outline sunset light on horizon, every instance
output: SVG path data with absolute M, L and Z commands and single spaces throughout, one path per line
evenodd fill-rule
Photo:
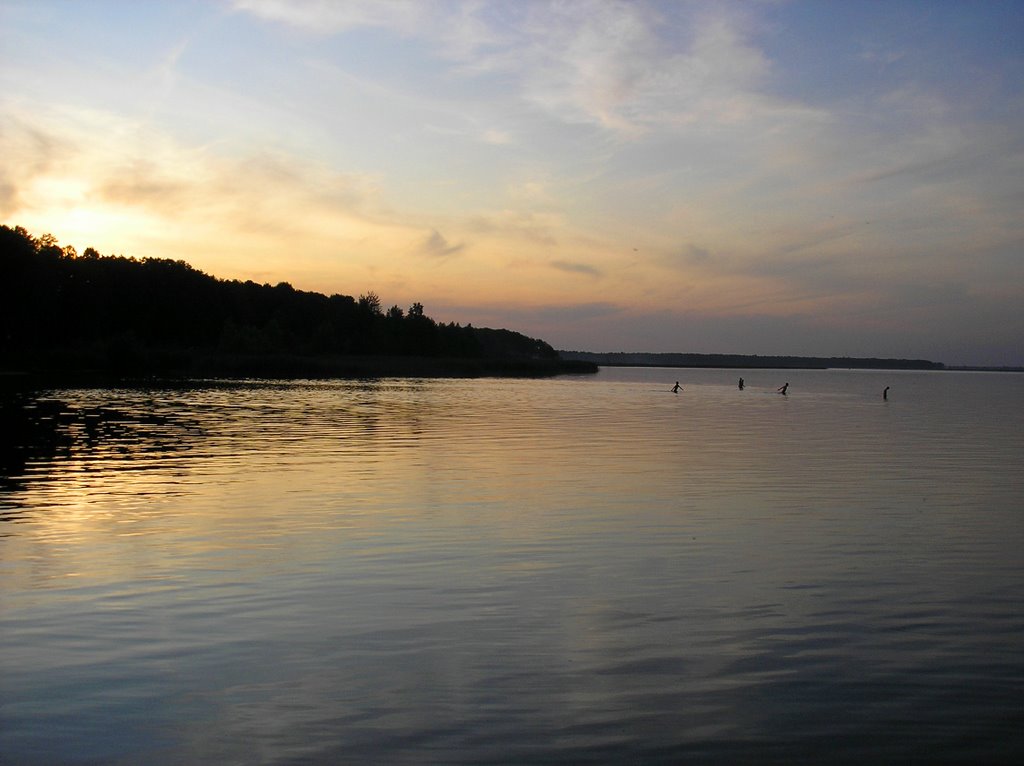
M 1013 2 L 459 2 L 243 0 L 124 3 L 0 0 L 0 222 L 84 251 L 182 260 L 215 277 L 278 284 L 329 294 L 377 293 L 385 306 L 419 303 L 438 321 L 513 329 L 567 350 L 925 358 L 953 365 L 1024 365 L 1024 4 Z

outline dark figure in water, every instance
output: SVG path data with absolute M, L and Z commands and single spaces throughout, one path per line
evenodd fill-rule
M 672 392 L 677 394 L 681 387 L 678 381 L 676 381 L 674 387 L 672 388 Z
M 787 392 L 789 384 L 788 382 L 776 390 L 779 391 L 777 392 L 783 395 L 787 395 Z
M 886 386 L 883 391 L 883 400 L 887 400 L 888 396 L 887 395 L 888 389 L 889 391 L 890 386 Z
M 743 377 L 739 378 L 738 386 L 739 390 L 743 390 L 745 385 L 745 384 Z

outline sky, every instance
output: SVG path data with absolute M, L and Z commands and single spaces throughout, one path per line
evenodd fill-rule
M 0 1 L 0 222 L 105 254 L 181 259 L 214 276 L 356 296 L 375 291 L 384 306 L 420 304 L 438 321 L 513 329 L 567 350 L 907 357 L 961 364 L 1024 366 L 1024 1 L 717 2 L 300 0 Z

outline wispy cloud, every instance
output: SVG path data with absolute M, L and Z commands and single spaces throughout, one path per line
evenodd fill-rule
M 442 258 L 457 254 L 464 249 L 466 243 L 451 244 L 438 230 L 433 229 L 429 235 L 419 245 L 418 252 L 433 258 Z
M 511 210 L 493 212 L 482 212 L 471 215 L 465 223 L 470 230 L 495 238 L 509 239 L 513 241 L 520 240 L 537 245 L 552 247 L 558 244 L 557 232 L 565 226 L 564 222 L 558 214 Z
M 581 274 L 595 278 L 599 278 L 603 276 L 603 272 L 599 269 L 591 265 L 584 263 L 559 260 L 551 261 L 551 266 L 556 269 L 568 273 Z
M 798 105 L 781 103 L 756 92 L 770 69 L 770 62 L 743 37 L 743 16 L 709 7 L 688 14 L 689 31 L 684 41 L 662 32 L 662 15 L 647 4 L 598 0 L 583 0 L 573 3 L 533 2 L 519 6 L 502 3 L 445 3 L 438 5 L 400 1 L 334 3 L 318 1 L 236 0 L 233 7 L 268 20 L 296 26 L 318 34 L 338 34 L 362 27 L 380 27 L 430 43 L 438 57 L 452 62 L 463 75 L 499 76 L 513 84 L 522 99 L 569 123 L 590 122 L 626 136 L 661 126 L 677 126 L 694 123 L 731 124 L 778 112 L 801 111 Z
M 505 131 L 496 129 L 485 129 L 481 137 L 485 143 L 496 145 L 506 145 L 512 143 L 513 139 L 509 133 Z
M 232 5 L 236 10 L 248 12 L 272 21 L 285 23 L 318 34 L 333 34 L 363 27 L 388 27 L 411 33 L 419 28 L 428 11 L 427 5 L 413 0 L 347 0 L 343 2 L 334 2 L 328 0 L 233 0 Z

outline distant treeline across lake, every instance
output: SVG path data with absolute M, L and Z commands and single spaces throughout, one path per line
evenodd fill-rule
M 676 367 L 809 369 L 828 369 L 832 368 L 865 369 L 945 370 L 943 363 L 914 359 L 831 357 L 776 356 L 721 354 L 673 353 L 634 353 L 624 352 L 598 353 L 578 351 L 559 351 L 561 357 L 568 361 L 588 362 L 603 366 L 643 366 Z
M 356 297 L 301 291 L 284 282 L 274 285 L 217 279 L 180 260 L 104 256 L 90 247 L 80 254 L 71 246 L 60 247 L 53 235 L 34 237 L 21 227 L 0 227 L 0 373 L 27 372 L 45 375 L 91 374 L 129 376 L 313 377 L 531 375 L 597 372 L 595 364 L 563 360 L 548 343 L 509 330 L 440 323 L 425 314 L 423 304 L 385 309 L 373 291 Z

